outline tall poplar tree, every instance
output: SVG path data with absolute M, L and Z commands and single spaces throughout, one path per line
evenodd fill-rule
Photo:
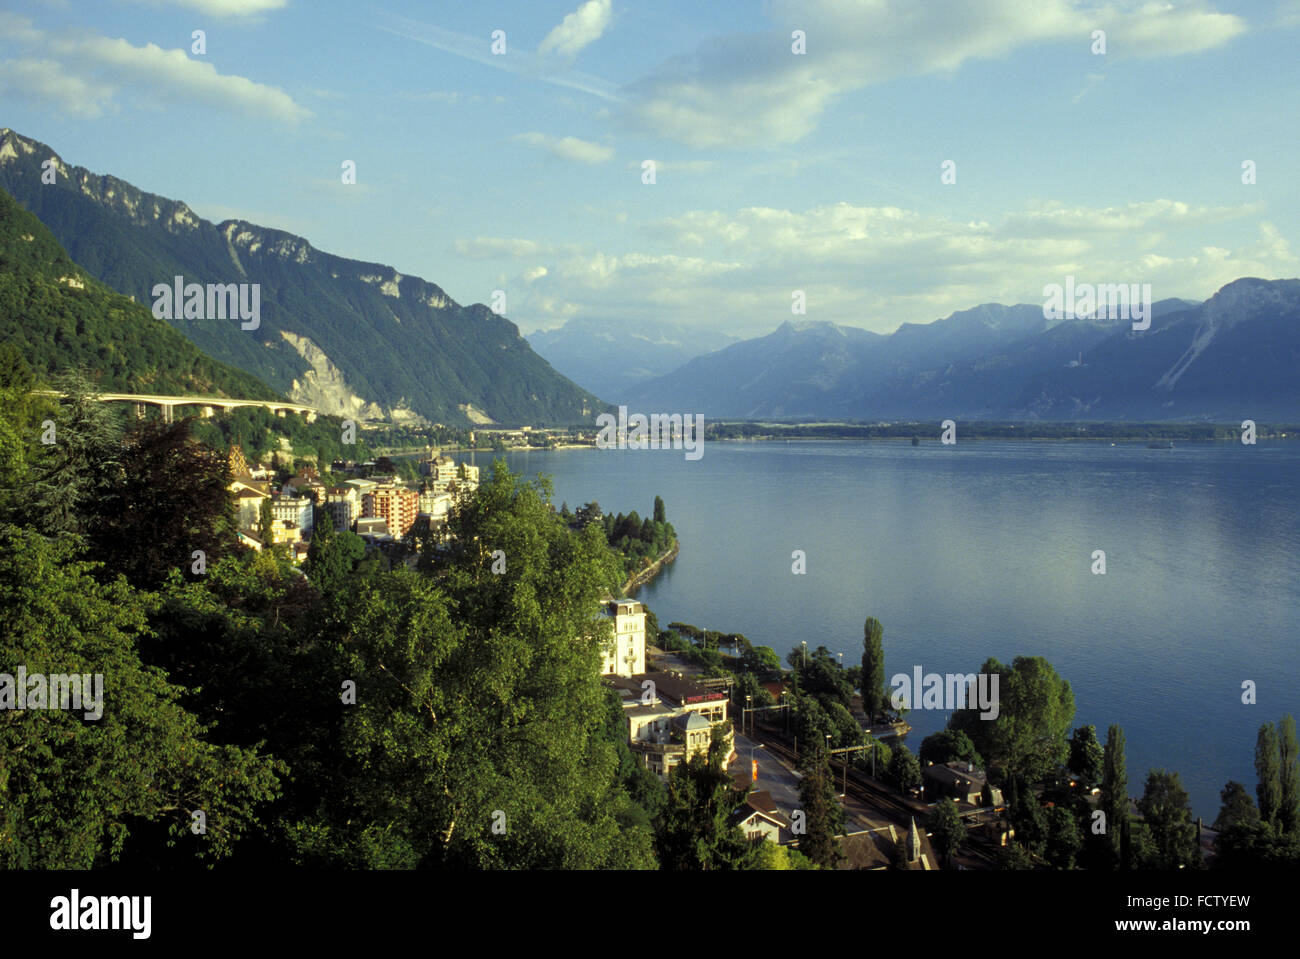
M 1261 724 L 1258 734 L 1255 757 L 1255 767 L 1258 779 L 1257 794 L 1260 817 L 1262 822 L 1278 825 L 1282 798 L 1281 767 L 1278 734 L 1272 722 Z
M 864 623 L 864 649 L 862 659 L 861 690 L 863 707 L 869 722 L 874 723 L 886 705 L 886 692 L 885 669 L 883 650 L 883 628 L 880 622 L 873 617 L 869 617 Z
M 1300 823 L 1300 757 L 1298 751 L 1295 720 L 1292 715 L 1286 714 L 1281 721 L 1279 731 L 1279 755 L 1280 803 L 1278 819 L 1282 832 L 1289 835 L 1297 832 L 1297 828 Z
M 1099 805 L 1106 815 L 1106 830 L 1117 853 L 1123 858 L 1123 825 L 1128 821 L 1128 804 L 1125 737 L 1120 726 L 1113 724 L 1108 727 L 1107 741 L 1103 751 L 1103 764 L 1101 790 Z

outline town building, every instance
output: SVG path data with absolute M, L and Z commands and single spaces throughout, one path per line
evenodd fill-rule
M 351 530 L 354 523 L 361 515 L 361 495 L 356 486 L 346 485 L 329 488 L 326 495 L 325 509 L 332 519 L 334 530 L 339 531 Z
M 725 692 L 707 688 L 676 673 L 653 672 L 628 675 L 611 674 L 606 678 L 620 695 L 631 749 L 650 770 L 666 778 L 674 767 L 692 756 L 707 753 L 714 730 L 719 730 L 724 738 L 724 759 L 729 763 L 734 755 L 734 730 L 728 716 L 728 698 Z
M 602 604 L 601 615 L 612 621 L 612 639 L 603 652 L 602 675 L 612 675 L 628 676 L 645 672 L 646 666 L 645 652 L 646 646 L 645 618 L 645 606 L 636 600 L 608 600 Z
M 314 527 L 314 503 L 310 498 L 281 494 L 276 494 L 270 498 L 272 519 L 294 526 L 298 531 L 298 538 L 309 537 Z
M 789 838 L 791 834 L 791 823 L 778 808 L 770 792 L 766 790 L 750 791 L 745 802 L 732 815 L 732 822 L 752 841 L 770 841 L 779 843 Z
M 975 767 L 970 762 L 950 762 L 941 764 L 928 764 L 923 771 L 924 786 L 927 799 L 932 801 L 945 797 L 952 798 L 955 802 L 981 806 L 983 792 L 987 779 L 985 772 Z M 1001 791 L 996 787 L 990 787 L 993 797 L 993 806 L 1001 805 L 1003 801 Z
M 402 539 L 414 524 L 419 510 L 419 496 L 414 490 L 399 486 L 386 485 L 377 487 L 372 491 L 362 494 L 362 516 L 368 518 L 380 518 L 384 520 L 391 534 L 397 539 Z
M 428 478 L 427 486 L 435 493 L 467 493 L 477 489 L 479 482 L 479 467 L 468 464 L 458 464 L 446 455 L 431 454 L 419 463 L 420 474 Z

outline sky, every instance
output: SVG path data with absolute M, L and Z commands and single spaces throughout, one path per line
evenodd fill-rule
M 1300 0 L 1231 3 L 1038 0 L 773 0 L 767 2 L 590 0 L 347 3 L 330 0 L 9 0 L 0 16 L 0 124 L 47 143 L 66 161 L 186 203 L 210 220 L 237 218 L 299 234 L 324 251 L 393 267 L 436 283 L 460 303 L 488 302 L 502 289 L 506 314 L 527 334 L 578 317 L 629 329 L 661 320 L 751 337 L 791 320 L 822 320 L 884 332 L 987 302 L 1042 303 L 1048 283 L 1151 283 L 1153 298 L 1205 298 L 1236 277 L 1299 277 Z M 802 291 L 806 314 L 792 314 L 795 291 Z M 343 183 L 346 161 L 355 164 L 355 183 Z

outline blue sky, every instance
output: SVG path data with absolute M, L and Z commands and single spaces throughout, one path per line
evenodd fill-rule
M 0 17 L 0 124 L 50 144 L 65 160 L 186 202 L 207 219 L 241 218 L 304 235 L 320 250 L 382 263 L 436 282 L 460 303 L 489 302 L 494 289 L 506 290 L 506 313 L 525 333 L 581 316 L 627 326 L 658 319 L 758 336 L 791 318 L 791 292 L 806 292 L 807 317 L 885 332 L 985 302 L 1042 302 L 1044 285 L 1063 281 L 1151 283 L 1154 297 L 1207 297 L 1230 279 L 1298 277 L 1300 0 L 1251 3 L 1075 2 L 1064 0 L 774 0 L 750 3 L 610 0 L 371 4 L 297 0 L 106 0 L 86 3 L 12 0 Z M 342 161 L 356 162 L 357 183 L 341 183 Z M 1242 161 L 1255 161 L 1257 183 L 1242 184 Z M 642 161 L 655 160 L 655 184 L 642 183 Z M 490 52 L 494 30 L 505 31 L 505 54 Z M 205 30 L 206 54 L 192 52 L 194 29 Z M 1106 53 L 1094 54 L 1093 30 L 1106 30 Z M 941 163 L 955 163 L 956 183 L 941 183 Z M 793 30 L 804 31 L 806 53 L 791 51 Z

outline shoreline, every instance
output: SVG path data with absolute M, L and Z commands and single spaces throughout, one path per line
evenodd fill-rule
M 619 589 L 622 594 L 630 597 L 630 593 L 651 582 L 667 563 L 674 561 L 679 552 L 680 540 L 675 540 L 671 548 L 663 554 L 648 567 L 629 578 Z

